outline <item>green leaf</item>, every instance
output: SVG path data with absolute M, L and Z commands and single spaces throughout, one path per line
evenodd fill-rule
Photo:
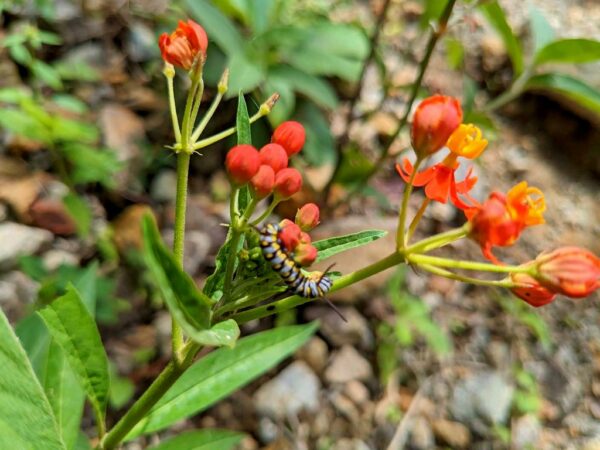
M 185 433 L 169 439 L 150 449 L 151 450 L 229 450 L 239 443 L 245 435 L 242 433 L 226 430 L 210 429 L 204 429 Z
M 4 313 L 0 309 L 0 365 L 1 369 L 0 374 L 0 437 L 0 448 L 7 449 L 56 450 L 65 450 L 65 446 L 60 437 L 58 426 L 50 405 L 36 377 L 24 351 L 10 326 Z
M 464 58 L 465 50 L 460 40 L 449 37 L 445 39 L 446 53 L 446 58 L 450 67 L 455 70 L 458 70 L 462 66 Z
M 145 248 L 149 267 L 171 313 L 189 337 L 201 344 L 215 346 L 233 346 L 239 336 L 239 328 L 234 320 L 229 320 L 217 324 L 211 328 L 211 308 L 213 301 L 207 296 L 198 290 L 192 278 L 182 270 L 170 251 L 162 244 L 159 233 L 153 220 L 150 216 L 145 216 L 143 222 L 143 231 Z
M 228 93 L 227 98 L 234 96 L 236 92 L 248 93 L 255 89 L 261 83 L 265 80 L 266 74 L 266 68 L 261 59 L 261 55 L 251 51 L 251 46 L 246 46 L 230 56 L 228 61 L 228 65 L 230 72 Z
M 564 39 L 549 43 L 538 51 L 535 57 L 535 64 L 538 65 L 551 62 L 554 63 L 583 63 L 592 62 L 600 59 L 600 41 L 588 39 Z
M 543 47 L 551 42 L 555 39 L 555 32 L 542 13 L 539 9 L 532 5 L 530 7 L 530 25 L 533 43 L 533 53 L 535 54 Z
M 236 28 L 235 24 L 224 15 L 207 0 L 186 0 L 185 3 L 193 16 L 203 27 L 211 40 L 214 40 L 217 44 L 227 55 L 232 55 L 244 47 L 245 40 Z
M 139 435 L 163 429 L 180 420 L 202 411 L 248 383 L 273 367 L 300 347 L 314 334 L 318 327 L 317 322 L 305 325 L 284 327 L 266 331 L 240 339 L 234 349 L 221 348 L 210 353 L 191 366 L 175 383 L 151 410 L 130 433 L 125 439 L 129 440 Z
M 65 356 L 87 394 L 89 400 L 99 420 L 104 420 L 105 411 L 109 386 L 108 361 L 96 324 L 83 303 L 79 294 L 73 286 L 68 286 L 66 294 L 54 301 L 49 305 L 38 312 L 46 324 L 50 333 L 64 352 Z
M 280 123 L 289 119 L 292 115 L 296 107 L 296 97 L 293 86 L 291 85 L 289 80 L 286 78 L 270 72 L 262 90 L 269 93 L 277 92 L 280 96 L 276 108 L 273 109 L 269 115 L 269 120 L 273 123 Z
M 310 102 L 302 101 L 297 109 L 295 119 L 304 124 L 306 131 L 306 142 L 304 147 L 302 153 L 309 163 L 315 166 L 321 166 L 327 164 L 333 165 L 337 160 L 338 156 L 334 139 L 331 133 L 328 120 L 324 113 L 314 104 Z
M 109 188 L 113 187 L 115 183 L 114 174 L 121 169 L 122 165 L 113 151 L 108 149 L 101 149 L 74 142 L 62 144 L 58 149 L 69 161 L 73 165 L 73 169 L 70 173 L 72 181 L 77 184 L 84 184 L 94 182 L 98 182 Z
M 548 73 L 532 77 L 527 83 L 526 88 L 530 90 L 538 90 L 555 92 L 593 112 L 596 116 L 600 116 L 600 91 L 586 84 L 581 80 L 562 74 Z
M 31 63 L 30 67 L 35 77 L 53 89 L 58 90 L 63 89 L 63 85 L 59 74 L 55 68 L 48 64 L 40 60 L 35 60 Z
M 297 92 L 305 96 L 321 107 L 332 109 L 336 108 L 338 104 L 338 98 L 334 90 L 331 85 L 322 79 L 287 65 L 280 64 L 269 69 L 269 80 L 274 77 L 286 80 L 289 85 Z M 283 97 L 280 101 L 285 99 Z
M 99 132 L 97 127 L 88 123 L 76 120 L 68 119 L 59 116 L 55 116 L 52 125 L 52 132 L 54 140 L 74 141 L 91 144 L 97 142 L 99 136 Z
M 0 108 L 0 128 L 3 128 L 16 134 L 33 140 L 45 143 L 51 142 L 51 137 L 49 128 L 26 112 L 21 110 L 4 108 Z
M 314 242 L 313 245 L 318 251 L 317 261 L 321 261 L 341 252 L 364 245 L 385 236 L 388 232 L 379 230 L 369 230 L 342 236 L 334 237 Z
M 238 104 L 236 118 L 237 145 L 246 144 L 252 145 L 251 129 L 251 125 L 249 120 L 249 116 L 247 107 L 246 102 L 242 93 L 240 92 L 238 96 Z
M 0 89 L 0 102 L 13 104 L 17 104 L 26 99 L 31 98 L 31 94 L 25 88 L 21 87 L 8 87 Z
M 67 211 L 75 222 L 79 235 L 83 237 L 87 237 L 90 231 L 93 217 L 92 216 L 92 212 L 87 201 L 75 193 L 71 192 L 62 199 Z
M 480 7 L 483 13 L 492 26 L 500 35 L 502 39 L 512 63 L 514 72 L 518 75 L 523 71 L 523 51 L 519 40 L 514 34 L 512 29 L 508 23 L 505 15 L 497 0 L 483 3 Z

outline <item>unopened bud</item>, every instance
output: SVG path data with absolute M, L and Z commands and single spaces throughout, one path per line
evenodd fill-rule
M 309 231 L 316 227 L 319 223 L 320 213 L 319 207 L 313 203 L 308 203 L 301 207 L 297 212 L 295 219 L 296 224 L 298 224 L 303 231 Z
M 270 166 L 266 165 L 261 165 L 256 173 L 250 181 L 250 183 L 253 189 L 255 196 L 259 199 L 265 198 L 272 193 L 275 179 L 275 174 L 273 170 Z
M 285 149 L 289 157 L 299 152 L 305 144 L 306 134 L 304 127 L 301 123 L 294 121 L 286 121 L 281 124 L 274 130 L 271 141 L 280 145 Z
M 226 68 L 223 73 L 220 79 L 217 88 L 218 86 L 218 93 L 222 95 L 223 95 L 227 92 L 228 88 L 229 76 L 229 70 L 230 69 Z
M 536 260 L 537 278 L 542 285 L 554 292 L 573 298 L 582 298 L 588 296 L 600 287 L 600 259 L 587 249 L 571 246 L 560 248 L 550 253 L 540 255 Z
M 244 144 L 233 147 L 227 154 L 225 163 L 227 171 L 232 181 L 238 185 L 242 185 L 246 183 L 258 172 L 260 165 L 260 160 L 258 152 L 253 146 Z
M 539 307 L 547 304 L 553 301 L 556 295 L 555 293 L 547 289 L 539 283 L 536 279 L 525 273 L 512 273 L 510 276 L 511 281 L 516 285 L 510 289 L 512 293 L 534 307 Z
M 284 247 L 289 251 L 294 251 L 300 242 L 301 236 L 301 229 L 291 221 L 283 227 L 279 233 L 279 237 Z
M 281 199 L 285 199 L 289 198 L 298 192 L 299 192 L 302 187 L 302 177 L 298 170 L 291 168 L 285 168 L 278 172 L 275 177 L 275 191 Z
M 308 266 L 312 264 L 316 260 L 318 253 L 317 249 L 309 243 L 300 243 L 296 248 L 294 252 L 294 260 L 302 266 Z
M 260 105 L 259 112 L 262 116 L 268 115 L 271 111 L 274 106 L 277 102 L 279 100 L 280 96 L 278 93 L 274 93 L 263 103 Z

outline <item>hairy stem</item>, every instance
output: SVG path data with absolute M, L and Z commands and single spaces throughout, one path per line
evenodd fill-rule
M 427 264 L 419 264 L 419 267 L 432 273 L 441 276 L 458 281 L 464 282 L 477 285 L 510 288 L 514 286 L 513 282 L 509 280 L 486 280 L 460 275 L 441 268 L 439 267 Z
M 407 238 L 406 233 L 406 222 L 409 198 L 413 188 L 413 183 L 419 167 L 423 160 L 419 157 L 415 163 L 409 181 L 406 185 L 403 194 L 403 198 L 399 214 L 398 227 L 397 229 L 396 242 L 397 249 L 402 249 L 406 247 Z
M 407 256 L 410 261 L 419 265 L 425 264 L 433 266 L 457 269 L 462 269 L 474 271 L 481 271 L 499 273 L 528 273 L 532 271 L 531 267 L 524 266 L 498 265 L 489 263 L 473 261 L 456 260 L 433 256 L 417 254 L 411 254 Z

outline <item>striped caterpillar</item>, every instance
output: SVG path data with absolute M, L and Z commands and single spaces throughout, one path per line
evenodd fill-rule
M 260 244 L 264 258 L 270 263 L 272 267 L 280 276 L 293 293 L 308 298 L 324 297 L 327 292 L 331 289 L 332 281 L 329 277 L 320 272 L 315 272 L 305 275 L 302 271 L 300 266 L 293 259 L 283 246 L 279 238 L 279 234 L 281 227 L 277 224 L 266 224 L 260 231 Z

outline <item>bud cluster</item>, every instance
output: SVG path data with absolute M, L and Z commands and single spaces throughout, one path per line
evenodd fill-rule
M 302 266 L 310 266 L 316 259 L 318 251 L 312 244 L 312 240 L 308 232 L 318 225 L 320 212 L 318 206 L 313 203 L 308 203 L 301 207 L 298 211 L 295 218 L 295 222 L 285 219 L 280 222 L 281 231 L 279 237 L 284 248 L 291 255 L 295 262 Z

